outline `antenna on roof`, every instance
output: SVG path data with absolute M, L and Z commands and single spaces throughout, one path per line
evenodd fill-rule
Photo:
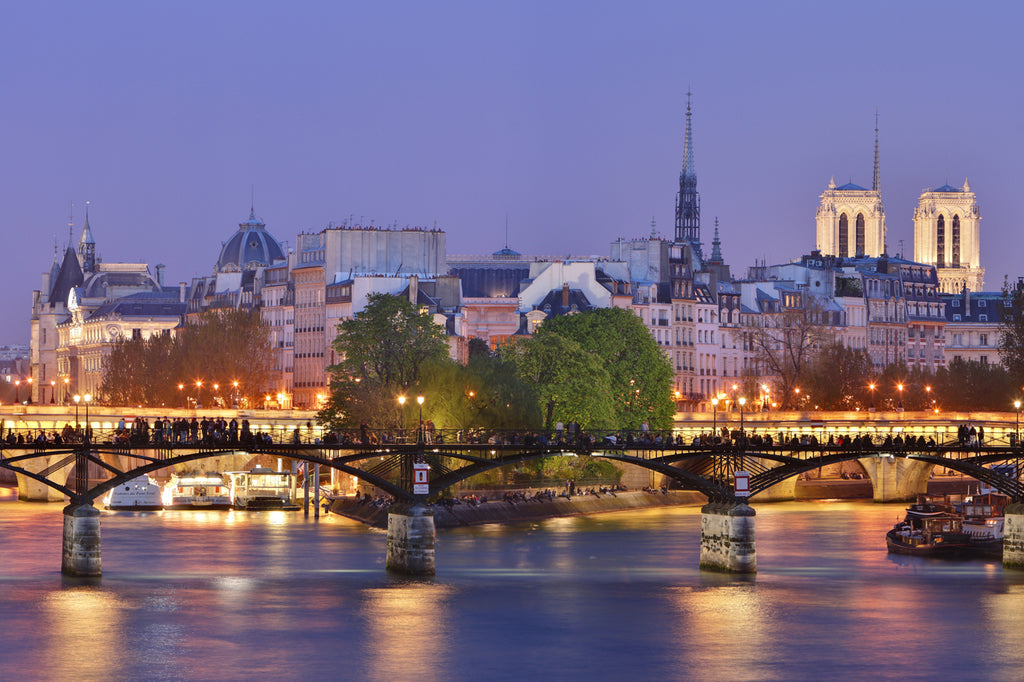
M 880 173 L 879 150 L 878 108 L 876 107 L 875 147 L 874 169 L 873 180 L 873 192 L 880 192 Z
M 254 184 L 251 184 L 251 213 L 254 214 Z
M 508 232 L 509 218 L 508 213 L 506 210 L 505 223 L 505 234 L 504 245 L 505 249 L 509 248 L 508 236 Z
M 73 213 L 74 203 L 72 200 L 70 203 L 68 221 L 69 234 L 68 241 L 69 248 L 72 242 L 73 222 Z

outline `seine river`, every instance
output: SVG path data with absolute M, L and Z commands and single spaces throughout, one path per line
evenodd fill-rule
M 1020 680 L 1024 675 L 1024 575 L 981 560 L 952 563 L 888 556 L 883 533 L 902 513 L 902 505 L 842 502 L 757 504 L 757 577 L 737 578 L 698 571 L 700 510 L 691 508 L 629 512 L 513 526 L 489 526 L 439 532 L 436 577 L 417 581 L 390 576 L 384 570 L 385 534 L 338 517 L 304 518 L 301 513 L 191 512 L 103 513 L 103 577 L 95 582 L 66 579 L 60 575 L 61 506 L 0 501 L 0 675 L 3 679 L 36 680 L 312 679 L 317 680 L 736 680 L 897 679 Z

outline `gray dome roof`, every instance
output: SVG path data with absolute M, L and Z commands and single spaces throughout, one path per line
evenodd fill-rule
M 268 266 L 279 260 L 285 260 L 285 255 L 280 244 L 265 228 L 265 224 L 254 215 L 252 210 L 249 219 L 239 224 L 239 230 L 224 242 L 217 263 L 217 272 L 250 270 L 260 266 Z

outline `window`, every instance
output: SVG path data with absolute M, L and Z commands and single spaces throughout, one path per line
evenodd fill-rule
M 983 300 L 979 300 L 978 302 L 978 306 L 982 308 L 986 307 L 987 305 L 987 301 Z
M 960 301 L 959 299 L 955 299 L 951 301 L 951 306 L 955 308 L 959 308 L 960 306 Z
M 980 314 L 979 317 L 979 321 L 983 322 L 987 322 L 988 318 L 987 314 Z
M 980 334 L 979 337 L 979 345 L 982 346 L 988 346 L 988 335 L 986 334 Z

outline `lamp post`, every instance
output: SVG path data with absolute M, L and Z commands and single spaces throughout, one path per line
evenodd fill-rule
M 398 397 L 398 402 L 400 406 L 400 429 L 403 435 L 403 442 L 404 440 L 404 406 L 406 402 L 406 397 L 403 395 Z
M 184 383 L 179 383 L 178 386 L 181 406 L 183 410 L 185 407 L 185 399 L 183 391 L 184 387 Z
M 1015 444 L 1019 444 L 1019 424 L 1021 404 L 1021 400 L 1015 400 L 1014 403 L 1016 414 L 1015 437 Z
M 422 418 L 422 406 L 425 398 L 421 395 L 417 396 L 416 400 L 418 404 L 418 417 L 419 421 L 418 440 L 418 444 L 422 444 L 424 440 L 423 436 L 424 436 L 423 430 L 424 430 Z
M 75 404 L 76 415 L 76 419 L 75 428 L 77 432 L 80 427 L 79 418 L 79 403 L 81 399 L 81 395 L 76 394 L 72 397 Z
M 739 406 L 740 418 L 740 438 L 744 439 L 745 436 L 743 423 L 744 417 L 744 407 L 746 402 L 746 398 L 741 396 L 737 401 Z
M 69 397 L 69 386 L 70 378 L 66 376 L 63 380 L 64 386 L 64 390 L 62 403 L 66 405 L 68 401 Z
M 51 391 L 51 398 L 50 402 L 51 404 L 55 404 L 55 389 L 56 383 L 55 379 L 50 381 Z
M 32 397 L 31 395 L 33 379 L 31 376 L 26 379 L 28 386 L 28 392 L 27 403 L 30 404 L 32 403 Z
M 91 426 L 89 420 L 89 404 L 92 398 L 92 395 L 87 393 L 83 397 L 85 404 L 86 421 L 85 432 L 85 437 L 87 442 L 91 440 Z
M 719 402 L 719 398 L 716 396 L 711 399 L 713 407 L 713 426 L 712 443 L 713 445 L 717 436 L 717 409 Z
M 870 383 L 869 386 L 870 396 L 869 409 L 870 413 L 875 411 L 874 397 L 874 393 L 876 386 L 874 383 Z
M 898 392 L 898 396 L 897 411 L 903 411 L 903 405 L 902 396 L 904 387 L 902 383 L 897 383 Z
M 212 403 L 211 407 L 216 408 L 218 405 L 217 398 L 217 394 L 219 390 L 219 384 L 214 382 L 213 387 Z
M 195 404 L 196 409 L 200 409 L 200 401 L 202 382 L 201 380 L 196 380 L 196 387 L 197 391 L 196 395 Z
M 801 409 L 800 400 L 800 394 L 801 390 L 799 387 L 795 387 L 794 392 L 796 396 L 795 401 L 796 405 L 795 406 L 798 411 Z
M 14 383 L 15 383 L 16 389 L 16 403 L 20 404 L 20 385 L 21 381 L 20 379 L 16 379 Z
M 233 407 L 237 408 L 239 404 L 239 400 L 238 393 L 239 382 L 237 380 L 232 382 L 233 390 L 232 395 L 232 399 Z

